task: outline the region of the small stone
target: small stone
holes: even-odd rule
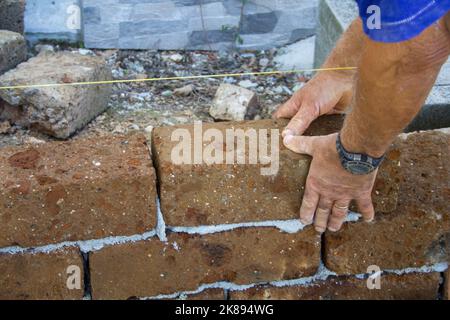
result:
[[[182,55],[178,53],[174,54],[173,54],[169,56],[164,57],[166,61],[169,60],[170,60],[177,63],[182,61],[184,59],[183,55]]]
[[[182,87],[175,90],[174,89],[174,94],[177,96],[185,96],[185,97],[190,95],[194,92],[195,88],[193,85],[189,85]]]
[[[114,128],[113,133],[118,134],[124,134],[126,132],[125,128],[121,125],[120,124],[118,125]]]
[[[264,58],[263,58],[259,60],[259,65],[262,67],[267,67],[270,61],[268,60],[270,59]]]
[[[78,53],[85,56],[88,55],[95,55],[93,51],[92,50],[80,48],[78,51]]]
[[[167,91],[164,91],[160,94],[164,97],[171,97],[173,94],[174,93],[170,90],[165,90]]]
[[[217,91],[215,98],[209,112],[212,117],[217,120],[231,120],[240,121],[245,120],[245,116],[247,115],[248,109],[256,109],[258,106],[258,102],[256,94],[254,92],[238,86],[227,84],[222,84]]]
[[[137,124],[131,124],[129,127],[129,129],[137,131],[141,129],[140,128]]]
[[[54,52],[55,50],[55,49],[52,45],[46,44],[39,44],[34,47],[36,48],[34,48],[37,53],[50,52]]]
[[[10,129],[11,129],[11,125],[10,125],[9,121],[4,121],[0,123],[0,134],[4,134],[9,133]]]
[[[249,80],[244,80],[239,82],[239,86],[240,86],[247,89],[254,88],[255,88],[259,85],[258,84],[253,82]]]
[[[28,144],[43,144],[47,142],[45,141],[44,140],[33,137],[29,137],[25,139],[25,143]]]

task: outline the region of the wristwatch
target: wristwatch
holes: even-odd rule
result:
[[[343,146],[341,142],[341,136],[339,133],[338,135],[336,143],[337,150],[341,163],[345,170],[353,174],[358,175],[365,175],[370,173],[376,170],[381,164],[385,157],[385,156],[378,158],[374,158],[370,156],[365,154],[355,153],[348,152]]]

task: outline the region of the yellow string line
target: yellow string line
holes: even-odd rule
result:
[[[0,90],[23,89],[34,88],[57,87],[73,86],[92,85],[114,84],[121,83],[151,82],[160,81],[185,80],[195,79],[214,78],[236,77],[249,76],[251,75],[256,76],[283,74],[307,72],[328,71],[354,70],[358,67],[335,67],[333,68],[327,68],[305,69],[299,70],[277,71],[254,72],[221,74],[203,75],[183,76],[140,79],[107,80],[103,81],[78,82],[68,83],[35,84],[29,85],[0,86]]]

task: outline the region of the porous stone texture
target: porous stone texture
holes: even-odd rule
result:
[[[402,275],[388,274],[382,275],[380,279],[381,289],[368,289],[367,283],[367,279],[360,279],[352,276],[346,277],[331,277],[324,281],[318,281],[305,285],[301,285],[285,287],[263,286],[251,288],[244,291],[231,291],[229,294],[231,300],[434,300],[438,298],[440,279],[440,273],[430,273],[428,274],[406,274]]]
[[[406,135],[399,138],[394,145],[389,156],[392,160],[397,162],[400,173],[400,178],[397,206],[395,210],[384,214],[377,213],[374,223],[359,222],[346,224],[339,233],[325,233],[324,250],[325,265],[331,270],[340,274],[354,274],[367,272],[367,268],[372,265],[376,265],[383,269],[400,269],[410,267],[419,267],[449,261],[450,253],[450,210],[449,193],[450,152],[449,148],[450,134],[438,131],[429,131]]]
[[[352,0],[319,0],[319,22],[317,26],[317,31],[315,49],[314,65],[317,69],[323,64],[329,54],[335,46],[337,41],[354,19],[358,17],[358,7],[356,1]],[[407,128],[405,132],[409,132],[421,130],[429,130],[450,127],[450,58],[444,65],[438,77],[435,85],[432,89],[428,97],[422,110]]]
[[[0,30],[0,75],[5,72],[13,68],[26,59],[27,55],[27,48],[25,40],[23,36],[18,33],[4,30]]]
[[[82,299],[84,294],[84,277],[82,256],[77,248],[67,248],[47,253],[40,253],[0,254],[0,299],[5,300],[55,300]],[[71,289],[67,286],[68,280],[71,275],[80,276],[80,289]],[[78,268],[79,273],[75,274],[73,270],[68,267]]]
[[[279,45],[285,45],[309,37],[315,33],[317,0],[288,0],[276,1],[258,0],[246,2],[239,0],[230,0],[220,1],[216,0],[200,1],[169,0],[155,1],[113,0],[102,1],[86,0],[82,2],[84,22],[84,41],[87,46],[93,48],[152,49],[226,49],[235,46],[245,49],[267,49]]]
[[[10,147],[2,148],[0,163],[1,188],[0,193],[0,247],[13,246],[31,247],[66,241],[88,240],[114,236],[125,236],[139,234],[156,227],[156,196],[155,175],[145,137],[138,135],[125,137],[108,137],[83,139],[66,142],[55,142],[14,148]]]
[[[227,281],[239,284],[245,284],[311,276],[317,271],[320,259],[320,237],[311,226],[300,232],[293,234],[284,233],[275,228],[242,228],[226,232],[203,235],[191,235],[180,233],[169,234],[167,243],[163,243],[155,238],[149,240],[112,246],[90,253],[90,259],[92,293],[94,299],[126,299],[130,297],[152,297],[163,294],[194,290],[201,285],[221,281]]]
[[[256,109],[258,106],[258,102],[256,94],[252,91],[241,87],[229,84],[221,84],[218,89],[212,105],[209,112],[212,117],[217,120],[228,120],[241,121],[245,120],[246,115],[250,114],[252,109]]]
[[[91,120],[107,108],[108,102],[112,88],[108,83],[101,85],[87,85],[53,86],[33,88],[21,88],[6,90],[0,90],[0,97],[3,101],[0,106],[0,113],[21,125],[26,125],[48,134],[57,138],[67,138],[79,129],[83,128]],[[85,56],[78,53],[68,52],[59,52],[57,53],[43,53],[21,64],[16,68],[6,73],[0,77],[0,83],[4,86],[47,84],[64,84],[105,80],[110,80],[112,75],[103,58],[92,56]],[[16,109],[16,118],[7,110]]]
[[[166,224],[173,226],[192,226],[274,220],[294,219],[298,217],[311,157],[297,154],[285,148],[281,141],[281,131],[287,124],[287,120],[261,120],[261,121],[203,124],[203,133],[210,129],[216,129],[226,135],[226,131],[231,129],[249,133],[254,129],[255,135],[262,134],[269,136],[267,147],[269,156],[274,155],[271,168],[279,170],[262,174],[261,169],[269,169],[268,161],[264,162],[259,160],[257,164],[249,164],[249,142],[244,146],[235,141],[243,141],[243,139],[236,139],[233,144],[226,142],[226,138],[212,143],[214,150],[223,150],[225,154],[245,154],[245,164],[226,164],[226,155],[220,164],[213,164],[200,160],[199,164],[181,164],[174,161],[178,154],[177,149],[180,130],[193,139],[189,149],[195,155],[194,140],[205,148],[212,142],[201,142],[201,133],[194,135],[194,126],[183,126],[155,128],[153,132],[153,146],[160,186],[161,207]],[[390,161],[385,161],[374,190],[374,198],[378,211],[392,211],[396,207],[397,187],[396,166]],[[320,118],[314,122],[306,133],[308,135],[319,135],[337,132],[342,124],[342,116],[329,116]],[[271,139],[278,139],[278,145],[272,148]],[[274,165],[278,156],[279,166]],[[266,132],[260,130],[270,129]],[[189,159],[194,160],[192,155]]]
[[[0,3],[0,30],[7,30],[19,33],[24,33],[24,20],[25,0],[2,0]]]

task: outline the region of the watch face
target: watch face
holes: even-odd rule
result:
[[[357,161],[350,161],[344,164],[347,170],[354,174],[359,175],[364,175],[370,173],[375,170],[375,167],[369,164],[369,163]]]

